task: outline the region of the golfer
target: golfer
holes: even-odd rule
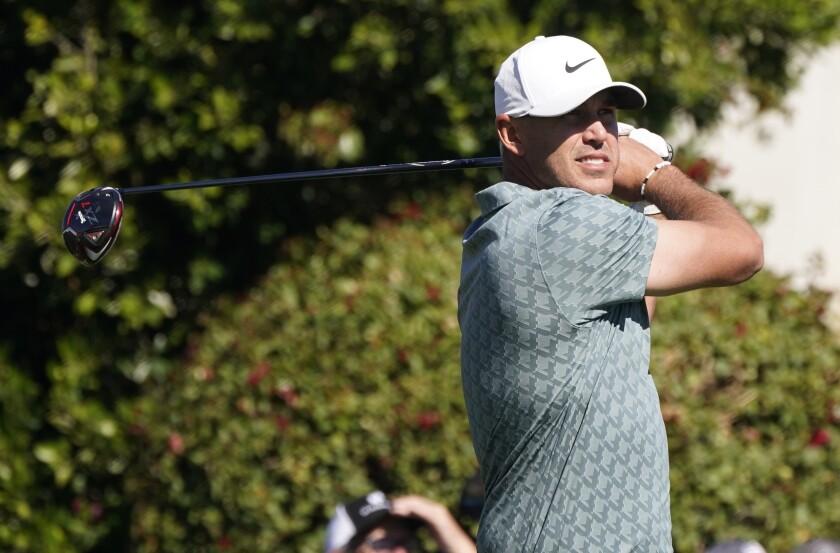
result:
[[[517,50],[502,65],[495,82],[496,130],[503,149],[503,180],[475,195],[481,214],[464,233],[458,316],[462,332],[462,380],[472,436],[486,492],[478,536],[478,552],[672,552],[668,451],[656,388],[649,372],[650,319],[645,299],[704,287],[733,285],[751,278],[763,266],[763,244],[758,234],[727,201],[696,183],[639,142],[618,135],[617,109],[642,109],[647,99],[635,85],[613,81],[601,55],[590,45],[570,36],[540,37]],[[647,200],[658,207],[667,220],[655,220],[607,196],[629,201]]]

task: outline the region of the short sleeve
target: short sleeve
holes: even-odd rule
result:
[[[554,205],[543,214],[537,226],[535,239],[537,244],[540,268],[552,296],[569,322],[579,324],[600,317],[611,304],[642,300],[644,296],[649,269],[656,243],[658,227],[652,220],[605,196],[578,195]]]

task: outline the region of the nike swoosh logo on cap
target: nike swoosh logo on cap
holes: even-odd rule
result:
[[[593,61],[595,58],[593,57],[578,64],[573,66],[570,66],[567,60],[565,67],[566,72],[568,73],[572,73],[576,71],[582,67],[584,65],[589,62]]]

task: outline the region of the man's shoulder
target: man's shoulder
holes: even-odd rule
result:
[[[579,197],[586,197],[593,198],[590,194],[575,188],[558,187],[544,190],[537,190],[509,181],[501,181],[478,192],[475,197],[483,215],[486,215],[512,203],[519,204],[524,207],[535,209],[544,208],[569,199]]]

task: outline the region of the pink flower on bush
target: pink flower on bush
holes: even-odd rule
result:
[[[823,428],[818,428],[813,432],[808,444],[809,446],[814,447],[821,447],[829,443],[830,439],[830,435],[827,429]]]
[[[182,434],[175,432],[169,434],[168,439],[168,448],[171,453],[177,456],[183,454],[185,448],[183,439]]]
[[[441,415],[435,411],[428,411],[420,413],[417,417],[417,423],[419,427],[423,430],[427,430],[441,423],[442,419]]]

